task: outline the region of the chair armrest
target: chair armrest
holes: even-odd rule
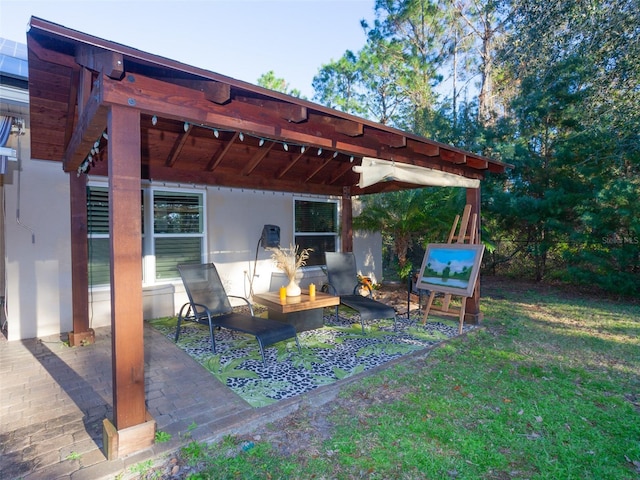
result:
[[[370,284],[364,282],[360,282],[354,287],[353,292],[354,295],[359,295],[360,293],[360,289],[363,287],[367,289],[368,293],[367,297],[373,298],[372,289]]]
[[[251,316],[254,316],[254,312],[252,306],[252,305],[248,299],[244,297],[240,296],[232,295],[227,295],[228,298],[235,298],[244,301],[249,308]]]
[[[332,284],[328,283],[324,283],[327,287],[327,293],[328,293],[334,296],[337,296],[337,292],[335,288]]]

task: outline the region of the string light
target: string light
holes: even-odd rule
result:
[[[278,143],[282,145],[284,151],[289,151],[290,146],[299,147],[302,155],[307,151],[308,147],[304,145],[298,145],[285,141],[275,140],[271,138],[264,137],[247,134],[251,137],[255,138],[259,147],[262,147],[268,141],[275,144]],[[237,130],[229,130],[213,127],[203,124],[198,124],[197,126],[202,128],[211,130],[215,138],[220,138],[220,132],[226,132],[233,133]],[[238,139],[242,142],[244,142],[245,136],[245,132],[238,132]],[[317,147],[317,156],[321,156],[324,152],[323,147]],[[184,122],[184,131],[187,132],[191,126],[188,122]],[[333,151],[332,158],[337,158],[340,153],[344,153],[346,152]],[[152,119],[153,126],[157,124],[157,116],[153,114]],[[350,155],[350,162],[355,161],[355,155]],[[103,137],[108,140],[107,132],[103,132]]]
[[[90,151],[90,152],[77,169],[77,174],[78,178],[81,174],[88,172],[91,166],[95,166],[96,157],[100,152],[100,143],[102,139],[108,140],[108,136],[105,130],[98,138],[94,143]]]

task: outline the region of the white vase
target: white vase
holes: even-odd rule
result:
[[[297,283],[295,278],[291,278],[289,283],[286,287],[286,295],[289,297],[293,297],[300,296],[301,294],[301,289]]]

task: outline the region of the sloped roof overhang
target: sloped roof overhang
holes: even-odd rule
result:
[[[284,94],[73,30],[33,17],[27,37],[33,158],[61,162],[65,171],[90,170],[92,174],[107,175],[107,162],[100,161],[108,146],[107,117],[110,106],[121,105],[140,110],[141,150],[141,177],[154,180],[284,191],[339,195],[347,188],[354,195],[418,187],[410,183],[391,181],[359,188],[359,176],[351,167],[360,164],[363,157],[373,157],[398,163],[434,169],[472,179],[483,179],[487,172],[502,173],[509,165],[390,127]],[[91,155],[91,150],[97,143],[100,154]]]

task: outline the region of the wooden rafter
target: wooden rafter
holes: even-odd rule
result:
[[[174,165],[179,157],[181,152],[191,133],[193,126],[190,124],[185,124],[186,126],[185,131],[179,135],[174,144],[165,162],[166,166],[170,167]]]
[[[305,179],[305,183],[309,182],[309,181],[315,176],[324,168],[330,163],[332,162],[333,158],[332,156],[331,158],[324,160],[321,165],[314,169],[312,173]]]
[[[260,148],[249,162],[242,171],[242,175],[245,176],[251,174],[260,163],[274,146],[276,142],[270,142],[269,144]]]
[[[353,167],[353,163],[349,162],[345,163],[335,170],[329,182],[329,184],[333,184],[335,183],[347,173],[351,171]]]
[[[299,162],[298,161],[304,157],[308,150],[303,151],[305,152],[301,152],[294,156],[292,160],[286,163],[284,167],[277,173],[276,178],[280,179],[281,178],[295,165]]]
[[[230,140],[215,153],[211,158],[205,169],[208,171],[212,171],[218,166],[234,143],[239,136],[239,132],[235,132]]]

